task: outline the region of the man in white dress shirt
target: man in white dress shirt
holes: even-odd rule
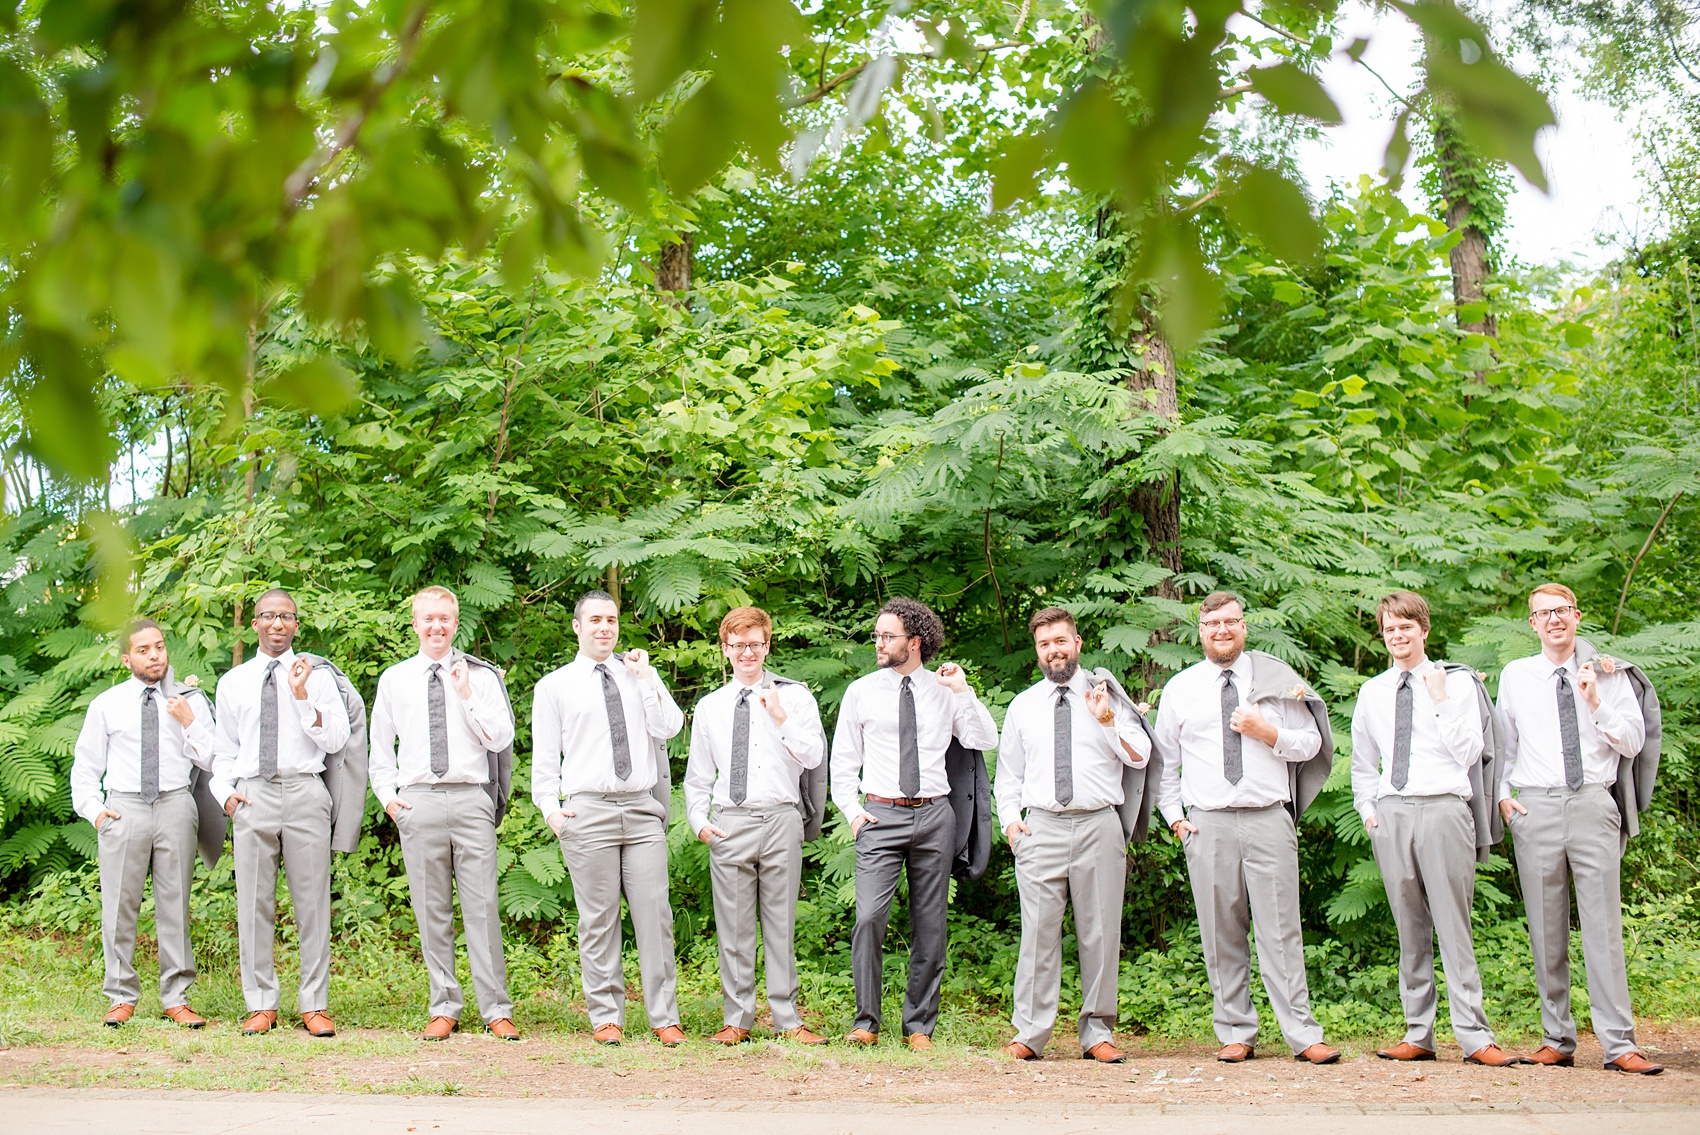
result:
[[[647,1019],[658,1040],[670,1047],[682,1043],[668,873],[667,831],[671,788],[665,743],[682,729],[683,717],[645,651],[634,648],[616,659],[620,608],[610,593],[592,590],[577,600],[572,625],[580,646],[574,660],[544,676],[534,689],[532,798],[557,838],[574,887],[582,982],[595,1041],[615,1045],[623,1039],[625,1004],[620,907],[623,894],[633,919]]]
[[[1153,748],[1143,726],[1126,712],[1118,716],[1106,683],[1092,681],[1078,666],[1082,641],[1071,613],[1049,606],[1029,619],[1043,679],[1011,701],[1002,728],[994,789],[998,814],[1014,854],[1021,909],[1021,943],[1014,988],[1014,1038],[1004,1052],[1020,1060],[1039,1060],[1051,1036],[1058,1011],[1062,960],[1061,935],[1065,906],[1072,903],[1080,958],[1082,998],[1077,1032],[1083,1055],[1104,1063],[1121,1063],[1126,1056],[1111,1043],[1117,1012],[1121,925],[1127,865],[1126,843],[1118,808],[1124,801],[1123,769],[1146,767]]]
[[[907,870],[910,911],[910,965],[902,1019],[906,1045],[919,1052],[931,1048],[948,942],[947,909],[956,828],[945,758],[953,737],[968,749],[995,749],[999,732],[990,713],[971,690],[960,666],[948,662],[931,671],[924,667],[941,649],[945,630],[937,614],[916,599],[894,598],[881,609],[875,625],[876,671],[852,682],[841,703],[831,758],[832,798],[852,828],[856,849],[856,919],[852,940],[852,964],[856,995],[856,1019],[847,1039],[863,1046],[876,1044],[882,1023],[883,943],[899,878]]]
[[[1201,601],[1199,631],[1205,659],[1174,676],[1161,691],[1156,731],[1163,762],[1157,805],[1183,845],[1198,914],[1222,1062],[1241,1062],[1254,1056],[1259,1021],[1250,996],[1248,933],[1254,925],[1262,980],[1285,1040],[1298,1058],[1317,1064],[1337,1062],[1340,1052],[1327,1044],[1310,1008],[1300,917],[1298,861],[1291,764],[1311,761],[1322,749],[1322,737],[1303,688],[1280,661],[1260,652],[1247,652],[1243,601],[1234,593],[1218,591]],[[1282,674],[1279,691],[1269,689],[1260,672]]]
[[[212,715],[203,694],[192,688],[170,697],[160,686],[169,671],[168,651],[158,622],[139,618],[125,630],[121,658],[131,677],[93,699],[75,745],[70,784],[73,809],[96,828],[101,891],[104,991],[110,1003],[104,1023],[117,1028],[133,1017],[141,988],[133,965],[137,922],[148,876],[153,876],[161,1003],[165,1016],[183,1027],[201,1028],[206,1022],[187,1005],[187,992],[196,975],[189,925],[189,893],[197,844],[198,814],[190,786],[194,767],[211,768],[214,741]]]
[[[1436,1059],[1434,1024],[1438,998],[1432,957],[1437,936],[1444,965],[1453,1029],[1468,1063],[1499,1067],[1521,1063],[1523,1058],[1498,1048],[1484,1010],[1482,985],[1470,935],[1477,847],[1470,770],[1481,763],[1485,742],[1474,673],[1461,668],[1452,671],[1425,656],[1431,615],[1425,599],[1411,591],[1394,591],[1378,603],[1377,620],[1394,665],[1361,685],[1352,723],[1352,779],[1355,805],[1368,832],[1399,935],[1401,995],[1408,1029],[1402,1042],[1376,1052],[1383,1060],[1420,1061]]]
[[[1529,597],[1530,625],[1541,641],[1541,653],[1510,662],[1501,673],[1498,706],[1506,731],[1506,753],[1498,791],[1500,811],[1513,838],[1541,1001],[1543,1044],[1530,1058],[1543,1065],[1573,1065],[1578,1031],[1570,1006],[1570,900],[1572,879],[1580,924],[1593,1027],[1603,1049],[1606,1069],[1653,1075],[1663,1070],[1638,1051],[1628,987],[1621,921],[1620,838],[1622,818],[1612,794],[1621,759],[1640,753],[1646,734],[1641,708],[1626,675],[1578,658],[1576,632],[1581,618],[1574,592],[1559,583],[1537,586]]]
[[[758,920],[765,952],[767,996],[775,1031],[784,1038],[814,1046],[827,1040],[804,1027],[796,1006],[798,980],[793,943],[804,834],[802,775],[825,760],[825,740],[815,699],[803,683],[777,679],[764,670],[773,632],[770,616],[758,607],[734,608],[721,620],[718,639],[734,674],[731,681],[700,699],[693,712],[690,753],[684,781],[685,803],[690,826],[708,846],[723,999],[723,1028],[710,1038],[726,1046],[748,1041],[755,1016],[755,971]]]
[[[370,774],[374,793],[398,829],[430,985],[430,1019],[421,1039],[443,1042],[458,1028],[465,995],[456,975],[454,901],[457,890],[479,1010],[490,1033],[503,1040],[518,1040],[503,954],[497,881],[497,793],[492,790],[492,755],[512,745],[514,722],[500,676],[493,668],[452,648],[458,624],[458,600],[450,589],[429,585],[412,598],[412,623],[420,644],[419,653],[388,668],[380,677],[370,722]]]
[[[252,624],[258,636],[258,654],[220,677],[216,692],[218,730],[211,791],[232,819],[232,847],[237,892],[240,970],[247,1015],[241,1033],[254,1036],[274,1029],[282,1000],[274,961],[278,872],[281,860],[290,891],[300,949],[298,1007],[305,1029],[316,1038],[335,1035],[328,1011],[331,904],[331,796],[322,778],[326,754],[340,750],[349,741],[350,721],[333,677],[291,649],[300,625],[297,608],[287,591],[273,588],[256,599]]]

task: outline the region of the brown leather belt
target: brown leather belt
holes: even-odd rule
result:
[[[917,808],[930,803],[939,797],[884,797],[866,793],[865,800],[891,806]]]

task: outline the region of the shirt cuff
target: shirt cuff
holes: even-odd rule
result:
[[[94,826],[96,818],[105,808],[104,796],[97,796],[77,809],[78,814]]]
[[[315,722],[323,723],[324,717],[324,711],[311,697],[304,699],[294,699],[292,696],[291,700],[296,707],[299,719],[304,730],[308,730],[316,728]]]
[[[1174,805],[1160,805],[1159,809],[1168,825],[1171,829],[1175,823],[1185,818],[1184,805],[1176,804]]]
[[[1624,733],[1624,718],[1612,704],[1602,699],[1599,709],[1592,711],[1592,719],[1597,731],[1615,743],[1622,740]]]
[[[709,809],[705,808],[700,810],[687,810],[687,818],[693,836],[697,835],[709,822]]]
[[[208,781],[209,789],[221,809],[235,792],[235,785],[219,777],[214,777]]]
[[[394,802],[398,797],[397,789],[393,787],[380,788],[374,785],[373,792],[383,808],[387,810],[390,804]]]

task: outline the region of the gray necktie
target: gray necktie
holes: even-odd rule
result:
[[[157,800],[159,793],[159,737],[160,725],[158,707],[155,702],[156,689],[152,686],[145,686],[143,694],[141,713],[141,741],[140,794],[145,802],[152,804]]]
[[[261,688],[259,754],[258,776],[263,780],[272,780],[278,778],[279,727],[278,691],[275,672],[280,663],[280,659],[271,659],[268,664]]]
[[[446,714],[446,691],[440,671],[441,663],[433,662],[429,668],[427,691],[431,771],[434,776],[441,777],[449,771],[449,744]]]
[[[1414,690],[1411,683],[1411,671],[1402,671],[1396,694],[1395,730],[1393,758],[1391,773],[1391,784],[1396,791],[1403,790],[1408,781],[1412,733],[1412,720],[1414,704]]]
[[[742,805],[747,797],[748,765],[751,723],[750,690],[746,687],[740,693],[735,706],[734,715],[730,777],[730,797],[734,805]]]
[[[899,745],[900,751],[899,782],[902,795],[911,798],[918,797],[920,790],[920,777],[916,712],[910,678],[906,676],[901,681],[899,697]]]
[[[629,780],[632,774],[631,750],[622,698],[615,679],[605,664],[597,664],[596,669],[601,676],[603,693],[610,729],[616,777],[621,780]]]
[[[1067,807],[1073,800],[1072,754],[1072,714],[1068,699],[1069,688],[1061,685],[1054,709],[1054,759],[1053,764],[1055,799],[1060,806]]]
[[[1221,719],[1224,775],[1228,783],[1237,785],[1243,777],[1243,736],[1231,728],[1231,721],[1234,710],[1239,707],[1239,698],[1231,670],[1224,670],[1221,694]]]
[[[1554,672],[1558,678],[1557,695],[1557,706],[1566,783],[1571,790],[1579,790],[1583,785],[1583,772],[1578,721],[1574,695],[1565,669],[1561,667]]]

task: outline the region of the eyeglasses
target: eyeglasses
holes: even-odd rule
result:
[[[883,646],[895,641],[906,640],[914,636],[903,634],[884,632],[876,632],[871,636],[876,646]]]
[[[765,641],[750,643],[729,643],[723,644],[728,653],[733,655],[758,654],[767,649],[770,644]]]
[[[1223,629],[1232,629],[1244,625],[1246,619],[1242,618],[1226,618],[1201,622],[1199,627],[1206,632],[1213,632]]]
[[[255,613],[255,621],[262,624],[280,623],[285,625],[294,624],[299,620],[295,612],[274,612],[268,611]]]
[[[1579,609],[1571,604],[1534,611],[1530,614],[1530,619],[1538,623],[1550,621],[1554,619],[1566,619],[1572,615],[1579,613]]]

